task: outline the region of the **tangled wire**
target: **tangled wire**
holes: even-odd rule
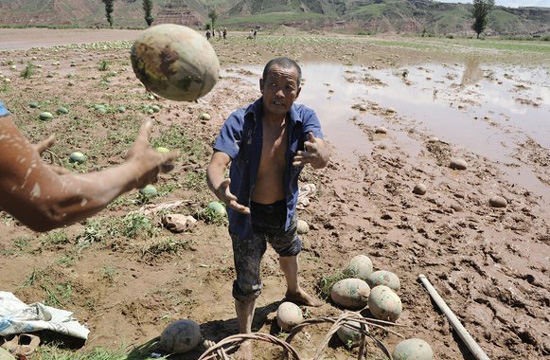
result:
[[[371,338],[390,360],[392,356],[384,344],[374,337],[368,329],[367,325],[378,328],[398,336],[404,338],[401,334],[387,328],[385,325],[402,326],[391,322],[368,318],[364,318],[358,313],[346,311],[337,318],[326,317],[307,320],[296,326],[292,330],[285,340],[283,341],[271,335],[262,333],[240,334],[234,335],[227,337],[216,344],[210,341],[205,341],[205,345],[208,349],[198,360],[208,360],[213,359],[228,360],[230,359],[226,352],[236,349],[243,343],[248,340],[259,340],[281,346],[284,352],[283,356],[286,359],[302,360],[295,349],[290,344],[291,341],[301,330],[310,325],[324,323],[328,322],[333,324],[317,351],[313,360],[317,360],[321,358],[323,351],[332,337],[340,328],[344,327],[360,333],[361,338],[358,355],[358,360],[362,360],[366,358],[367,352],[367,337]],[[359,328],[355,323],[359,323]]]

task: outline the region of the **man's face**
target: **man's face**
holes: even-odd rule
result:
[[[272,65],[269,70],[266,79],[260,79],[260,90],[263,95],[264,110],[268,113],[279,115],[286,115],[294,102],[298,97],[301,89],[298,83],[298,72],[294,67],[282,68],[278,65]]]

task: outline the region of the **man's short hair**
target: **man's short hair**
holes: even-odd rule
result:
[[[271,67],[277,65],[282,68],[286,69],[291,68],[296,68],[298,75],[297,83],[298,87],[301,87],[302,74],[300,66],[293,60],[289,58],[285,57],[279,57],[271,60],[266,64],[263,71],[262,78],[265,82],[265,80]]]

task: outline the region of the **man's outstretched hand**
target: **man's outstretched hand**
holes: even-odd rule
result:
[[[328,156],[326,148],[323,140],[319,138],[315,138],[312,132],[308,132],[308,140],[304,142],[304,151],[298,151],[293,160],[293,166],[304,166],[308,164],[315,168],[321,168],[325,166],[328,162]]]
[[[218,188],[215,192],[218,198],[222,201],[228,206],[234,210],[244,214],[250,214],[250,209],[244,205],[237,203],[238,199],[235,195],[230,192],[230,188],[229,186],[231,181],[229,178],[225,178],[220,184]]]

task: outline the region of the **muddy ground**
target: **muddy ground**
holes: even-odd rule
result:
[[[134,349],[154,338],[174,319],[189,318],[200,324],[204,338],[217,341],[237,331],[230,286],[234,275],[230,240],[223,219],[212,218],[201,211],[213,198],[203,181],[211,145],[225,117],[258,97],[258,87],[242,77],[254,75],[242,65],[263,65],[271,56],[286,55],[302,61],[327,61],[344,65],[351,63],[373,69],[431,62],[463,62],[468,52],[481,51],[494,62],[548,64],[548,53],[526,53],[503,50],[470,50],[466,45],[455,51],[417,39],[380,39],[291,33],[287,28],[283,34],[261,35],[255,43],[240,37],[214,43],[224,74],[213,91],[195,103],[180,103],[149,97],[134,76],[129,61],[129,42],[29,49],[28,42],[17,50],[0,52],[1,71],[11,82],[0,81],[0,97],[16,116],[17,124],[35,142],[54,132],[59,140],[45,159],[78,171],[90,171],[120,163],[142,120],[152,116],[156,123],[151,143],[182,150],[173,172],[159,179],[159,197],[145,199],[136,191],[126,195],[91,220],[45,234],[31,232],[3,212],[0,224],[0,290],[13,292],[25,303],[41,302],[69,310],[92,331],[81,352],[97,347]],[[416,278],[425,273],[490,359],[542,359],[550,354],[550,258],[550,219],[547,200],[506,179],[499,164],[454,143],[433,138],[434,134],[410,129],[404,115],[365,99],[366,111],[387,121],[388,134],[377,133],[375,127],[347,117],[372,151],[352,158],[340,151],[341,145],[327,134],[334,158],[324,171],[305,170],[301,182],[316,184],[318,191],[298,216],[312,227],[304,239],[300,273],[304,288],[317,292],[321,278],[336,275],[356,254],[367,254],[377,269],[391,270],[401,278],[400,294],[404,310],[398,322],[406,327],[394,328],[406,337],[420,337],[431,343],[436,359],[473,359]],[[259,299],[254,329],[260,332],[279,334],[273,313],[284,294],[284,281],[273,250],[268,250],[263,263],[264,290]],[[160,225],[161,212],[146,218],[128,215],[146,203],[159,204],[183,199],[183,203],[171,212],[198,216],[199,222],[192,230],[175,235]],[[549,179],[550,151],[535,142],[519,144],[518,160],[543,179]],[[328,330],[328,324],[309,327],[292,342],[304,360],[312,357]],[[325,359],[352,359],[358,355],[333,339],[325,353]],[[319,308],[307,308],[307,318],[337,316],[342,311],[329,302]],[[280,359],[278,348],[258,343],[255,359]],[[55,112],[60,105],[70,110],[46,123],[37,119],[41,110]],[[77,150],[86,154],[89,160],[81,167],[67,162],[68,154]],[[418,154],[409,154],[401,142],[405,136],[421,144]],[[377,331],[377,335],[391,350],[400,338]],[[19,75],[29,61],[42,67],[27,78]],[[456,157],[466,159],[466,170],[450,169],[450,159]],[[491,207],[488,200],[496,194],[507,200],[506,208]],[[412,190],[420,181],[428,187],[425,195],[416,195]],[[204,348],[178,358],[196,360]],[[383,358],[371,343],[372,358]],[[57,31],[43,44],[55,44]],[[95,110],[98,103],[107,106],[104,114]],[[211,120],[200,120],[201,113],[211,114]],[[149,113],[152,105],[158,105],[161,111]],[[40,109],[28,107],[34,101]],[[18,41],[13,31],[9,39]]]

